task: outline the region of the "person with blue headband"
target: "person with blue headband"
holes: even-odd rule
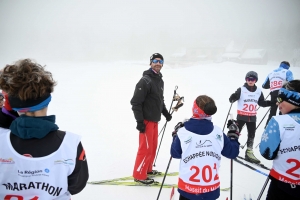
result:
[[[266,127],[271,117],[276,115],[278,106],[277,106],[276,102],[279,90],[285,82],[289,81],[294,80],[292,71],[289,70],[290,66],[290,63],[286,61],[282,61],[277,69],[274,70],[270,73],[269,73],[264,82],[262,85],[262,88],[266,89],[270,89],[271,104],[270,111],[265,127]]]
[[[270,169],[269,177],[271,181],[267,195],[267,200],[279,200],[283,199],[294,200],[299,200],[300,194],[300,80],[293,80],[283,85],[284,86],[278,90],[277,104],[282,115],[274,116],[271,118],[261,138],[260,149],[260,154],[268,160],[273,160],[273,165],[271,171]]]
[[[43,66],[29,59],[22,59],[11,65],[6,65],[0,74],[0,88],[7,93],[9,102],[12,109],[17,112],[20,116],[13,120],[9,129],[0,128],[0,145],[1,149],[0,154],[0,199],[9,199],[13,198],[20,199],[59,199],[70,200],[71,196],[82,191],[86,185],[89,176],[88,171],[88,167],[84,149],[81,142],[81,136],[67,131],[60,131],[58,126],[55,123],[55,115],[47,115],[47,110],[52,97],[51,94],[56,84],[52,77],[51,72],[45,70]],[[13,185],[13,189],[10,189],[9,185]]]

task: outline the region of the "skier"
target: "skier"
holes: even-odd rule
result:
[[[83,147],[80,141],[80,136],[72,133],[58,130],[58,126],[55,123],[55,115],[47,116],[48,105],[51,100],[51,94],[56,84],[50,72],[45,70],[42,66],[28,59],[23,59],[11,65],[6,65],[3,71],[0,75],[0,88],[7,92],[9,101],[12,108],[21,115],[12,122],[9,129],[0,128],[0,199],[41,199],[45,200],[56,199],[67,200],[71,199],[71,195],[79,193],[86,185],[88,178],[88,167]]]
[[[266,127],[268,123],[272,116],[275,116],[277,111],[278,106],[276,105],[276,101],[278,94],[278,92],[279,90],[286,81],[290,81],[294,79],[293,77],[293,73],[289,70],[290,66],[290,63],[286,61],[282,61],[280,64],[279,68],[278,68],[274,70],[268,75],[266,79],[262,85],[262,88],[266,89],[270,89],[271,103],[272,103],[271,106],[270,111],[265,127]]]
[[[283,199],[294,200],[300,200],[300,121],[300,80],[293,80],[283,85],[283,86],[279,91],[277,100],[279,109],[282,114],[283,115],[273,116],[269,122],[261,138],[260,148],[260,152],[263,157],[269,160],[273,160],[273,165],[269,175],[271,181],[266,200],[279,200]]]
[[[214,101],[211,97],[204,95],[200,95],[195,100],[192,108],[193,116],[183,124],[183,128],[175,127],[176,131],[172,133],[173,139],[171,147],[171,157],[181,159],[180,163],[178,187],[178,192],[181,194],[179,200],[190,200],[188,199],[198,200],[202,199],[213,200],[217,199],[220,195],[220,181],[218,172],[220,167],[221,155],[234,160],[239,154],[239,144],[238,140],[239,136],[239,130],[237,125],[231,120],[228,121],[227,126],[229,129],[227,137],[218,126],[213,125],[211,116],[217,112],[217,108]]]
[[[158,53],[154,53],[150,58],[150,69],[143,72],[143,76],[136,85],[135,89],[134,94],[130,102],[132,106],[132,108],[137,124],[136,128],[139,132],[139,148],[137,154],[133,172],[133,176],[135,181],[143,184],[150,184],[154,183],[154,180],[149,178],[148,175],[154,176],[162,173],[155,170],[153,170],[152,167],[155,157],[158,140],[158,123],[161,119],[161,114],[163,114],[168,122],[173,118],[166,108],[163,95],[164,89],[164,83],[162,77],[161,70],[163,66],[164,62],[163,56]]]
[[[256,113],[257,105],[263,107],[267,107],[271,105],[271,102],[268,100],[264,100],[264,96],[260,89],[255,84],[258,79],[257,73],[253,71],[249,71],[245,77],[246,83],[241,87],[236,90],[236,92],[231,95],[228,102],[233,103],[238,100],[237,111],[237,123],[240,130],[242,130],[242,128],[246,123],[248,133],[247,144],[247,149],[245,153],[245,160],[255,163],[260,163],[260,161],[254,156],[253,151],[253,146],[256,129]]]

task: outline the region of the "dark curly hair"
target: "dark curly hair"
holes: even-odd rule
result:
[[[1,69],[0,76],[0,88],[6,92],[7,92],[9,96],[13,96],[25,101],[29,99],[36,99],[46,95],[52,93],[56,84],[52,77],[52,73],[45,70],[43,66],[29,59],[24,59],[18,61],[11,65],[6,65],[2,71]]]

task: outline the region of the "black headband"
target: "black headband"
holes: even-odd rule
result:
[[[44,101],[48,98],[49,98],[50,94],[51,93],[49,93],[45,95],[36,99],[27,99],[26,101],[22,101],[20,98],[13,96],[8,96],[8,99],[10,104],[12,108],[25,108],[34,106],[39,104]]]

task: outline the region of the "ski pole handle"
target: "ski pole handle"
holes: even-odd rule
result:
[[[182,103],[178,105],[174,107],[173,106],[173,110],[177,111],[179,108],[183,106],[183,103]]]

